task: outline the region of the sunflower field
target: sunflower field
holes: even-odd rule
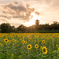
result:
[[[0,33],[0,59],[59,59],[59,33]]]

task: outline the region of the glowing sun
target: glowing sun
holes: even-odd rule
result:
[[[35,13],[31,13],[32,17],[33,15],[32,19],[29,20],[29,22],[25,22],[24,25],[26,26],[30,26],[35,25],[35,20],[39,19],[38,18],[38,17]]]

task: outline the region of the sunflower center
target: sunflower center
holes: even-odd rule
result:
[[[5,41],[7,41],[6,39]]]
[[[30,48],[30,46],[27,47]]]
[[[43,51],[45,52],[46,50],[44,47]]]
[[[38,47],[37,44],[36,47]]]

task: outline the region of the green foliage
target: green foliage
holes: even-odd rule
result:
[[[59,23],[56,21],[53,22],[53,23],[49,25],[50,24],[36,24],[29,27],[27,27],[21,24],[22,25],[19,25],[16,29],[15,26],[12,26],[8,23],[2,23],[0,26],[0,32],[3,33],[59,33]]]
[[[26,33],[28,34],[24,33],[25,34],[19,33],[13,33],[15,34],[11,33],[7,33],[9,34],[0,34],[0,59],[54,59],[58,58],[59,59],[59,49],[58,51],[59,45],[59,33],[51,33],[53,34],[49,33],[34,33],[36,34],[32,33]],[[41,47],[42,45],[42,47],[46,46],[47,50],[47,54],[43,54]],[[32,46],[33,47],[29,50],[27,47],[28,44],[31,44]],[[38,44],[40,46],[37,48],[35,48],[35,44]],[[25,41],[23,45],[22,40],[27,41],[26,45],[25,43]],[[7,37],[8,41],[7,43],[4,41]],[[42,40],[45,40],[45,43],[42,42]],[[55,45],[58,44],[57,46]],[[1,44],[2,44],[2,45],[1,46]]]
[[[11,28],[10,24],[8,23],[4,24],[6,23],[2,23],[1,26],[1,32],[4,33],[9,33]]]

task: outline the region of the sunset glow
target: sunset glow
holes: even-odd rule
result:
[[[25,22],[24,25],[28,27],[29,26],[35,25],[35,20],[39,19],[38,18],[38,17],[35,13],[31,13],[32,17],[33,15],[32,19],[29,20],[29,22]]]
[[[8,23],[7,22],[11,24],[13,26],[17,27],[22,24],[25,24],[23,25],[28,26],[35,25],[35,21],[37,18],[40,22],[40,24],[44,24],[47,23],[52,24],[54,20],[55,21],[59,22],[59,0],[0,0],[0,24],[4,23]]]

